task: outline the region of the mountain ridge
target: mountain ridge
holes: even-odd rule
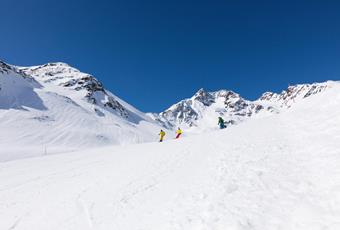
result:
[[[143,113],[134,107],[107,90],[101,82],[91,74],[85,73],[63,62],[57,62],[29,67],[20,67],[0,61],[0,117],[1,121],[0,126],[1,130],[10,130],[9,134],[0,135],[1,143],[15,143],[19,146],[26,146],[33,145],[40,146],[61,147],[73,150],[74,149],[116,144],[120,145],[153,141],[157,141],[157,135],[160,129],[165,129],[168,134],[166,138],[171,138],[171,134],[177,127],[181,127],[186,135],[211,131],[218,129],[216,119],[220,116],[225,119],[227,126],[236,125],[248,120],[266,116],[272,116],[288,109],[297,103],[331,88],[334,82],[330,81],[322,83],[304,84],[289,87],[280,93],[265,92],[259,99],[252,101],[244,98],[234,91],[223,89],[212,92],[207,91],[201,88],[190,98],[184,99],[160,113]]]
[[[168,127],[173,128],[177,126],[183,126],[189,129],[199,126],[199,120],[207,116],[214,116],[215,120],[220,116],[226,119],[228,124],[236,124],[245,120],[244,118],[253,116],[263,112],[278,113],[282,110],[290,108],[294,103],[324,91],[331,85],[333,81],[322,82],[324,83],[300,84],[290,86],[285,90],[280,93],[268,92],[263,93],[258,99],[252,101],[248,100],[231,90],[223,89],[216,91],[209,92],[201,88],[191,97],[180,101],[174,104],[164,111],[158,114],[152,114],[153,118],[160,121]],[[214,104],[218,104],[217,106],[213,106],[215,113],[208,111],[209,115],[204,113]]]

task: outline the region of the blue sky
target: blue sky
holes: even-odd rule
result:
[[[202,87],[208,90],[231,89],[250,99],[255,99],[268,90],[280,92],[290,84],[340,79],[340,1],[286,0],[259,1],[247,0],[220,1],[212,0],[197,1],[185,0],[159,1],[143,0],[77,0],[27,0],[23,1],[1,0],[0,29],[0,58],[10,63],[20,65],[35,65],[55,61],[62,61],[94,75],[104,83],[106,87],[120,97],[143,111],[159,112],[177,101],[190,96]]]

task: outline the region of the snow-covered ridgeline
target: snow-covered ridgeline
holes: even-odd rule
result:
[[[183,100],[171,106],[170,108],[159,114],[154,114],[150,115],[155,119],[158,120],[168,127],[171,128],[178,126],[184,126],[187,130],[191,130],[195,132],[201,132],[216,126],[218,116],[223,117],[229,125],[237,124],[254,117],[265,116],[278,113],[290,107],[296,103],[313,95],[323,92],[328,88],[332,87],[333,82],[329,81],[324,83],[304,84],[288,87],[288,89],[280,93],[266,92],[257,100],[251,101],[245,99],[235,92],[228,90],[222,90],[214,92],[208,92],[203,89],[201,89],[191,98]]]

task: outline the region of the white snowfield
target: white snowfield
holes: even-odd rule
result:
[[[333,82],[328,90],[299,102],[283,113],[248,121],[228,129],[161,143],[150,143],[135,145],[108,147],[70,153],[11,161],[0,163],[0,230],[107,230],[111,229],[118,230],[340,230],[340,83]]]

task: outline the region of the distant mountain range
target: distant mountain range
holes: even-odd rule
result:
[[[160,114],[152,114],[153,119],[158,121],[169,129],[179,126],[194,132],[201,132],[206,130],[215,128],[217,125],[217,117],[221,117],[225,119],[228,125],[235,125],[248,119],[275,114],[287,109],[296,103],[302,101],[311,96],[322,92],[330,86],[331,82],[327,82],[323,83],[305,84],[291,86],[279,94],[270,92],[264,93],[258,100],[250,101],[243,98],[238,94],[229,90],[222,90],[214,92],[208,92],[201,88],[193,97],[181,101],[175,104]]]

